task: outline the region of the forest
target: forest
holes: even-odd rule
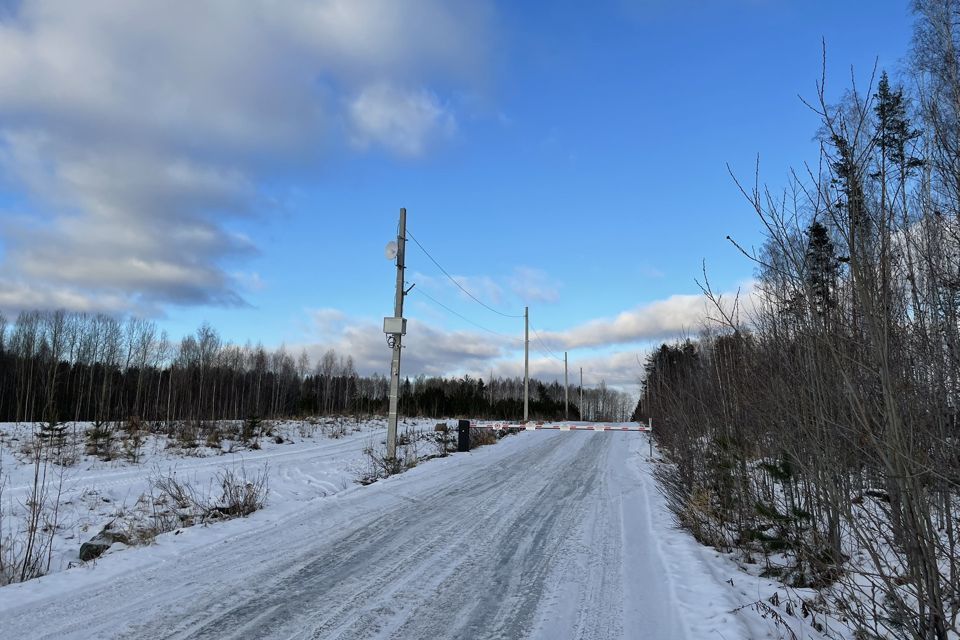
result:
[[[136,419],[149,422],[267,419],[339,414],[367,416],[386,413],[390,380],[380,374],[358,375],[351,357],[328,350],[314,363],[304,350],[296,357],[283,348],[268,350],[261,346],[238,346],[225,341],[208,324],[178,341],[173,341],[150,320],[58,311],[21,312],[12,322],[0,314],[0,421],[61,423],[67,421],[87,421],[104,424]],[[421,376],[401,382],[401,412],[404,416],[518,420],[523,416],[523,377],[484,379],[467,376],[443,378]],[[635,408],[629,394],[607,387],[602,380],[597,388],[583,388],[583,420],[626,421]],[[564,389],[559,383],[530,380],[530,418],[554,420],[564,418]],[[569,419],[580,419],[580,386],[571,386],[569,392]]]
[[[855,625],[862,638],[955,638],[960,606],[960,254],[960,1],[924,0],[915,4],[916,31],[908,65],[897,82],[879,68],[865,84],[850,86],[839,102],[828,101],[824,78],[809,105],[819,122],[820,161],[796,171],[784,192],[738,183],[764,231],[766,243],[756,253],[731,242],[756,265],[756,292],[731,301],[713,293],[705,275],[701,285],[712,304],[714,318],[697,338],[661,346],[648,357],[641,409],[653,416],[657,441],[673,464],[661,472],[675,514],[700,540],[765,565],[764,571],[798,587],[833,587],[836,605]]]

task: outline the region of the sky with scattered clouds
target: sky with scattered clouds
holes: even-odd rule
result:
[[[758,155],[763,179],[775,187],[786,182],[788,168],[815,158],[815,119],[797,96],[812,96],[826,41],[828,90],[839,96],[853,74],[867,82],[875,62],[895,75],[909,45],[911,19],[907,0],[856,2],[780,0],[627,0],[515,2],[500,0],[164,0],[0,0],[0,310],[9,317],[24,309],[55,308],[147,316],[178,337],[209,321],[228,340],[351,354],[362,372],[390,370],[381,317],[392,314],[394,270],[382,247],[395,236],[399,207],[407,207],[409,229],[430,255],[408,242],[408,326],[403,373],[521,375],[523,322],[515,317],[530,307],[532,372],[546,378],[562,376],[564,350],[587,383],[634,387],[643,355],[655,343],[697,331],[706,311],[695,281],[705,264],[718,290],[749,292],[752,267],[724,238],[729,234],[748,247],[760,241],[759,226],[726,170],[752,177]]]

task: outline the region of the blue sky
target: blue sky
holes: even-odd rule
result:
[[[748,246],[759,242],[759,224],[727,173],[726,163],[749,181],[759,154],[762,179],[776,189],[786,184],[789,167],[816,160],[816,119],[797,96],[814,97],[825,39],[829,96],[835,98],[849,85],[850,69],[866,84],[875,61],[895,75],[908,51],[912,20],[907,1],[668,0],[577,2],[410,1],[248,3],[244,12],[217,2],[167,2],[139,12],[118,1],[22,0],[0,12],[0,309],[10,316],[22,308],[55,307],[147,315],[178,338],[208,320],[226,338],[319,353],[328,346],[353,355],[363,371],[390,369],[379,320],[392,313],[393,265],[382,256],[404,205],[410,230],[466,288],[497,309],[513,315],[530,306],[532,323],[555,355],[569,349],[573,369],[627,388],[638,376],[637,356],[663,337],[696,330],[704,310],[695,281],[705,260],[713,285],[724,292],[749,284],[753,267],[723,239],[729,234]],[[523,322],[492,314],[460,293],[411,242],[408,248],[408,281],[417,285],[406,301],[411,325],[404,372],[519,374],[523,365],[514,343],[448,313],[423,296],[422,291],[494,333],[520,336]],[[547,378],[563,370],[535,342],[534,372]]]

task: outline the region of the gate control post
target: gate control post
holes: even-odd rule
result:
[[[652,437],[653,439],[652,424],[652,417],[648,417],[648,426],[650,430],[647,432],[649,448],[649,455],[650,459],[653,459],[653,444]]]
[[[458,452],[469,452],[470,448],[470,435],[469,431],[470,427],[470,422],[467,420],[458,420]]]

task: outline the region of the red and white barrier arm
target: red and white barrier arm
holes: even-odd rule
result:
[[[471,423],[471,428],[490,429],[499,430],[514,429],[531,431],[542,430],[577,431],[610,431],[649,432],[653,429],[649,425],[636,424],[636,426],[618,424],[614,425],[594,424],[553,424],[538,422],[530,422],[525,424],[497,423]]]

